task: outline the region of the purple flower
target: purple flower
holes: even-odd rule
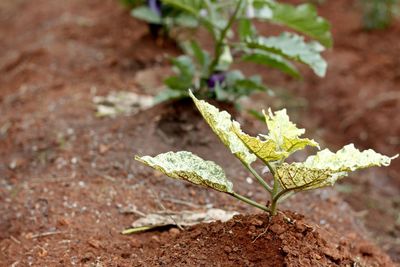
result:
[[[161,1],[159,0],[147,0],[147,4],[150,9],[158,15],[161,16]]]
[[[207,84],[210,89],[214,89],[217,84],[222,84],[224,81],[226,77],[226,74],[223,72],[214,72],[207,80]]]

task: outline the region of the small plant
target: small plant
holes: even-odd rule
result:
[[[225,111],[220,112],[217,108],[202,100],[198,100],[190,91],[190,96],[206,121],[220,139],[250,172],[270,195],[269,205],[263,205],[237,193],[233,189],[233,184],[226,176],[222,168],[212,161],[206,161],[188,151],[168,152],[154,157],[148,156],[136,156],[135,159],[162,172],[172,178],[184,180],[222,192],[226,193],[246,203],[268,212],[272,215],[276,215],[278,203],[295,193],[327,186],[331,186],[339,179],[347,176],[349,172],[373,166],[388,166],[397,155],[391,158],[377,153],[370,149],[361,152],[351,144],[347,145],[335,153],[325,149],[308,158],[303,162],[286,163],[286,160],[291,154],[308,146],[320,148],[316,141],[301,137],[306,130],[297,128],[295,124],[290,121],[285,109],[274,112],[263,112],[269,132],[255,137],[250,136],[242,131],[238,122],[231,120],[231,116]],[[265,164],[273,178],[272,186],[268,183],[250,166],[258,158]]]
[[[157,97],[158,101],[189,96],[186,88],[192,88],[195,95],[207,98],[214,98],[225,101],[234,101],[255,91],[267,91],[259,76],[246,77],[243,73],[238,70],[232,69],[232,65],[236,60],[255,63],[275,68],[295,78],[300,78],[300,73],[292,62],[299,62],[308,66],[319,76],[324,77],[326,70],[327,64],[320,54],[326,47],[331,47],[332,43],[329,23],[318,15],[314,6],[307,4],[296,6],[281,3],[271,0],[234,0],[230,1],[202,0],[164,0],[158,2],[158,8],[152,7],[151,3],[156,1],[148,1],[132,10],[133,15],[150,23],[162,25],[169,31],[174,26],[184,27],[192,29],[203,28],[207,30],[214,43],[214,50],[212,54],[202,48],[193,35],[183,41],[178,40],[185,54],[172,59],[172,64],[176,73],[165,80],[166,89]],[[284,32],[278,36],[262,36],[255,27],[255,21],[268,22],[281,25],[310,37],[315,41],[308,42],[304,41],[304,37],[293,32]]]
[[[399,13],[399,6],[400,0],[362,0],[363,16],[363,24],[365,28],[369,30],[378,29],[382,29],[386,28],[390,25],[392,21],[394,16]]]
[[[171,30],[172,30],[176,27],[181,28],[189,28],[193,29],[199,26],[197,19],[188,13],[181,10],[177,9],[170,5],[164,3],[164,1],[158,0],[119,0],[125,5],[131,8],[134,7],[131,11],[132,16],[145,21],[149,24],[150,33],[156,38],[160,36],[168,36]]]

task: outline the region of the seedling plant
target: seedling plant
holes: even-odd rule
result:
[[[178,42],[185,53],[171,60],[175,74],[165,80],[165,90],[157,97],[158,101],[189,96],[186,88],[192,88],[194,95],[206,98],[214,98],[225,101],[234,101],[255,91],[264,91],[268,90],[258,75],[248,77],[240,71],[232,67],[232,63],[241,61],[254,63],[275,68],[297,79],[301,76],[293,62],[298,62],[306,65],[312,69],[316,75],[323,77],[326,71],[327,65],[321,54],[325,47],[331,47],[332,43],[329,23],[318,15],[313,5],[307,4],[296,6],[281,3],[271,0],[236,0],[228,1],[206,0],[170,0],[154,1],[148,0],[132,10],[132,16],[145,20],[149,23],[162,25],[170,31],[174,26],[192,29],[202,28],[208,32],[214,44],[213,53],[206,51],[197,40],[195,34]],[[279,24],[293,31],[286,31],[277,36],[265,36],[258,32],[255,26],[255,22]],[[301,34],[308,36],[312,41],[306,42]]]
[[[275,215],[279,203],[295,193],[334,185],[336,181],[347,176],[349,172],[374,166],[388,166],[392,160],[399,156],[389,157],[380,154],[370,149],[361,152],[351,144],[345,146],[334,154],[328,149],[322,150],[311,156],[302,162],[287,162],[288,157],[295,152],[310,146],[319,149],[319,144],[314,140],[300,137],[305,133],[304,129],[297,128],[290,120],[285,109],[274,112],[270,110],[263,112],[268,133],[253,137],[243,132],[239,123],[231,119],[230,114],[225,111],[220,111],[215,107],[203,100],[199,100],[189,91],[190,96],[205,120],[222,142],[255,178],[269,195],[269,205],[263,205],[234,191],[232,182],[227,178],[223,169],[214,162],[205,160],[187,151],[169,152],[158,155],[154,157],[148,156],[136,156],[135,159],[149,166],[162,172],[171,178],[184,180],[194,184],[207,187],[230,195],[248,204],[267,212],[271,215]],[[251,165],[257,158],[264,163],[272,176],[272,184],[268,183]]]

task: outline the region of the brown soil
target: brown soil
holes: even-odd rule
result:
[[[166,65],[164,53],[174,54],[178,50],[170,43],[157,44],[149,36],[146,25],[135,20],[115,1],[77,0],[60,3],[47,0],[29,1],[0,1],[0,121],[0,266],[118,266],[147,265],[158,263],[157,257],[171,265],[182,263],[181,253],[186,253],[184,244],[201,254],[188,254],[187,260],[201,260],[219,250],[216,260],[226,253],[239,264],[246,265],[245,257],[239,257],[234,248],[240,246],[249,263],[261,258],[258,249],[265,249],[277,262],[296,265],[296,260],[312,260],[319,256],[320,263],[351,264],[365,263],[374,266],[391,266],[388,257],[368,241],[371,231],[376,241],[395,261],[399,261],[398,239],[399,179],[399,163],[386,170],[363,172],[342,187],[342,196],[361,213],[354,213],[338,194],[328,189],[296,196],[284,206],[305,214],[307,219],[289,215],[297,221],[293,226],[276,217],[269,227],[261,215],[238,217],[225,224],[200,225],[178,234],[175,230],[146,233],[125,237],[119,233],[138,217],[134,209],[145,213],[165,208],[174,210],[201,209],[207,204],[247,213],[256,211],[226,196],[165,178],[132,160],[134,154],[154,154],[171,150],[189,150],[224,166],[239,192],[260,201],[266,201],[264,193],[245,179],[248,175],[218,141],[188,101],[158,106],[134,116],[98,119],[94,116],[93,95],[103,95],[113,90],[128,90],[143,93],[144,71],[154,74],[146,82],[159,84]],[[336,147],[351,141],[362,147],[371,147],[387,154],[398,152],[399,121],[391,118],[399,112],[399,100],[393,92],[399,85],[399,49],[394,44],[399,41],[399,24],[383,32],[369,33],[360,31],[355,7],[347,1],[328,1],[320,10],[333,22],[336,45],[334,50],[326,54],[331,67],[326,79],[318,80],[308,72],[302,82],[287,80],[276,72],[264,72],[265,80],[290,89],[296,96],[308,98],[306,109],[290,108],[302,125],[315,130],[308,134]],[[206,237],[224,242],[209,242],[220,247],[205,253],[199,250]],[[276,98],[274,105],[291,103],[288,98]],[[263,232],[267,232],[252,243],[244,242]],[[230,230],[239,236],[235,239],[227,239]],[[259,127],[256,123],[247,121],[249,128]],[[360,221],[364,215],[369,232]],[[274,228],[284,228],[284,233],[275,233]],[[313,252],[305,252],[314,241]],[[301,234],[298,224],[307,226]],[[375,104],[368,105],[370,99],[375,99]]]
[[[173,239],[162,243],[150,260],[144,260],[152,266],[269,266],[273,267],[286,266],[392,266],[388,258],[378,258],[374,247],[369,244],[359,240],[344,239],[335,233],[324,231],[316,225],[307,221],[300,215],[286,212],[285,216],[281,213],[271,219],[265,215],[256,215],[248,216],[238,215],[226,223],[217,222],[208,224],[201,224],[189,229],[184,234],[179,234]]]

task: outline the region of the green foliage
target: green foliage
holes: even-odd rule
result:
[[[291,154],[308,146],[319,147],[318,143],[313,140],[299,137],[305,133],[304,129],[298,128],[289,118],[285,109],[274,112],[263,112],[268,132],[267,134],[261,134],[257,137],[252,137],[241,130],[238,122],[232,120],[230,115],[226,111],[222,111],[202,100],[198,100],[190,91],[190,95],[199,111],[218,137],[254,176],[270,195],[270,204],[265,206],[238,194],[234,191],[232,182],[227,179],[222,168],[213,162],[204,160],[189,152],[169,152],[153,157],[148,156],[140,157],[136,156],[136,159],[158,170],[175,179],[182,179],[195,184],[211,188],[228,194],[242,201],[275,215],[277,211],[277,205],[279,201],[294,193],[334,185],[336,181],[348,175],[350,171],[376,166],[388,166],[398,155],[388,157],[371,150],[360,151],[351,144],[345,146],[335,153],[325,149],[308,158],[303,162],[286,163],[285,161]],[[269,184],[250,166],[258,158],[264,162],[270,171],[273,179],[273,185]]]
[[[278,4],[275,2],[272,6],[273,17],[272,19],[274,22],[282,24],[291,28],[297,31],[307,35],[315,39],[320,42],[327,47],[332,47],[332,37],[330,31],[330,26],[328,22],[324,19],[318,16],[316,9],[313,5],[309,4],[302,4],[298,6],[294,6],[286,4]]]
[[[400,1],[398,0],[361,0],[362,5],[363,9],[363,23],[365,28],[370,30],[377,29],[383,29],[389,26],[394,16],[399,13],[400,5],[399,7]]]
[[[294,60],[305,64],[312,68],[315,73],[316,74],[321,77],[325,76],[327,65],[324,59],[320,56],[320,52],[324,51],[324,47],[317,42],[308,43],[304,42],[304,38],[300,36],[290,33],[283,33],[282,35],[275,37],[259,37],[256,39],[248,40],[245,45],[249,48],[262,50],[282,56],[290,60]]]
[[[300,74],[293,62],[305,64],[321,77],[325,75],[327,65],[321,55],[324,48],[333,46],[329,23],[317,14],[316,9],[310,4],[304,4],[296,6],[285,4],[270,0],[236,0],[228,1],[206,0],[162,0],[160,6],[156,8],[148,1],[132,10],[132,15],[149,23],[163,25],[169,33],[173,27],[196,29],[201,27],[207,30],[214,42],[214,50],[211,54],[201,47],[194,34],[186,35],[186,39],[176,38],[185,53],[184,67],[191,69],[186,71],[178,66],[181,62],[182,56],[172,60],[172,65],[179,69],[175,75],[165,80],[166,91],[156,98],[161,101],[169,98],[188,97],[187,89],[191,88],[196,96],[216,98],[225,101],[234,101],[255,91],[264,91],[268,90],[259,77],[247,77],[238,70],[232,69],[232,65],[236,60],[258,64],[277,69],[295,78],[301,78]],[[258,33],[255,25],[257,21],[264,23],[280,24],[295,32],[284,32],[278,36],[264,36]],[[307,36],[313,41],[305,42],[303,35]],[[186,18],[186,22],[182,24],[182,18]],[[192,63],[188,58],[192,58]]]

